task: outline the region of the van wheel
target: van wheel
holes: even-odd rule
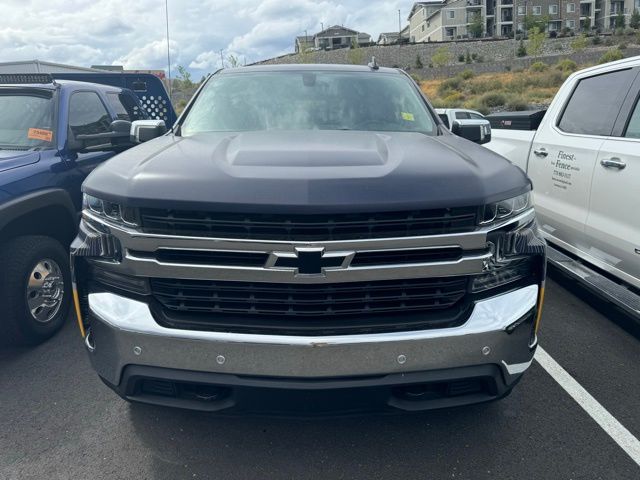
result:
[[[17,344],[34,344],[41,343],[55,334],[63,325],[68,315],[72,294],[71,278],[69,264],[69,254],[59,242],[52,238],[43,236],[22,236],[10,240],[3,244],[0,254],[0,294],[3,306],[0,312],[0,338],[4,343]]]

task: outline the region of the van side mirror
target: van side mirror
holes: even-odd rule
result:
[[[489,120],[469,119],[454,120],[451,130],[454,134],[481,145],[491,142],[491,126]]]
[[[135,120],[131,125],[129,134],[130,136],[130,141],[136,144],[143,143],[163,135],[167,132],[167,130],[164,120]]]

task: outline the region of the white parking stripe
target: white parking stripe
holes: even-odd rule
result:
[[[536,360],[563,389],[590,415],[611,438],[640,466],[640,441],[634,436],[615,418],[542,348],[538,347],[535,357]]]

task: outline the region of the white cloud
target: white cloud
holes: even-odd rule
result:
[[[403,24],[413,2],[404,1],[328,0],[253,0],[169,0],[172,68],[184,64],[197,76],[214,70],[220,66],[220,49],[224,50],[225,57],[231,54],[250,63],[293,51],[295,36],[316,32],[324,25],[340,24],[369,33],[375,38],[382,31],[397,30],[397,8],[403,8]],[[83,66],[95,64],[122,64],[129,68],[166,68],[166,39],[164,1],[158,0],[112,0],[106,1],[82,0],[2,0],[3,20],[0,26],[0,61],[37,59]]]

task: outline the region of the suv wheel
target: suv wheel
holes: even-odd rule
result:
[[[0,313],[0,338],[11,344],[36,344],[48,339],[62,327],[69,312],[72,292],[68,253],[58,241],[49,237],[39,236],[25,236],[12,239],[4,244],[0,256],[0,296],[3,300],[4,307]]]

